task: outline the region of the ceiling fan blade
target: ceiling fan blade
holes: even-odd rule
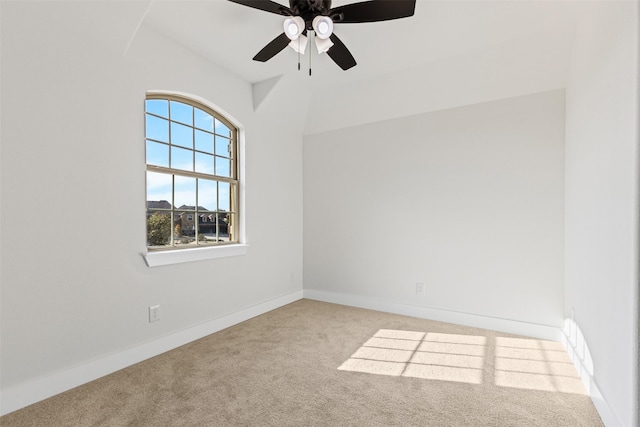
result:
[[[331,16],[335,23],[355,23],[374,22],[397,19],[413,16],[415,10],[416,0],[370,0],[336,7],[329,11],[329,16]]]
[[[327,52],[333,61],[344,70],[348,70],[357,64],[354,58],[350,52],[341,40],[334,33],[329,37],[334,44]]]
[[[285,16],[293,16],[293,11],[289,8],[278,3],[270,0],[228,0],[234,3],[269,12]]]
[[[268,43],[260,52],[254,56],[253,60],[263,62],[267,61],[284,49],[288,46],[290,40],[284,32]]]

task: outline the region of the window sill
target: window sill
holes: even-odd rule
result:
[[[244,244],[235,244],[215,247],[201,248],[147,252],[142,255],[148,267],[153,267],[190,262],[244,255],[247,253],[248,245]]]

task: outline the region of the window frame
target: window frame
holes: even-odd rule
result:
[[[220,242],[218,225],[216,219],[216,242],[200,245],[196,234],[195,245],[176,246],[174,239],[174,214],[183,211],[174,205],[175,200],[171,200],[171,209],[166,211],[171,215],[171,244],[164,246],[148,246],[146,219],[145,221],[145,242],[146,252],[142,254],[148,267],[246,254],[248,246],[244,238],[244,214],[242,209],[244,193],[244,137],[243,128],[229,115],[213,104],[199,97],[169,91],[148,91],[145,96],[143,117],[144,121],[145,179],[145,201],[147,201],[147,172],[161,173],[172,177],[172,194],[175,190],[174,177],[183,176],[203,179],[220,183],[225,182],[230,184],[229,218],[231,218],[228,231],[231,241]],[[214,175],[198,172],[153,165],[147,163],[147,145],[148,137],[146,123],[148,113],[145,101],[154,99],[163,100],[169,102],[174,101],[186,104],[209,114],[229,129],[229,152],[230,166],[229,177]],[[200,210],[196,199],[195,211],[190,213],[196,218],[203,214],[211,214],[217,217],[221,213],[218,205],[214,211]],[[169,122],[184,124],[169,117],[161,117]],[[150,210],[145,202],[145,217],[148,218]],[[194,145],[190,150],[194,156],[199,152]],[[166,143],[170,150],[173,145],[170,137]],[[190,126],[194,131],[199,129],[194,122]],[[214,125],[212,134],[217,136]],[[151,211],[162,211],[162,209],[151,209]],[[212,153],[215,161],[215,147]]]

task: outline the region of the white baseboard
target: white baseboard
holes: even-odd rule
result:
[[[260,303],[176,333],[87,363],[52,375],[17,385],[1,391],[0,396],[0,415],[4,415],[94,380],[191,342],[257,316],[298,300],[303,297],[303,292],[300,290]]]
[[[523,335],[535,338],[560,341],[562,336],[560,327],[550,326],[492,317],[408,304],[368,297],[306,289],[304,289],[304,298],[350,306],[392,313],[469,326],[514,334]]]
[[[625,425],[618,417],[600,391],[593,377],[594,369],[592,357],[588,345],[580,328],[573,319],[566,319],[561,341],[588,392],[591,399],[602,420],[607,427],[622,427]]]
[[[591,399],[603,422],[605,426],[610,427],[623,427],[623,423],[619,419],[606,400],[605,400],[595,382],[591,378],[590,391],[590,395]]]

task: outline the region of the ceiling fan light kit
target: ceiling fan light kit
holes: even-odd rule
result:
[[[333,32],[333,21],[327,16],[316,16],[312,22],[312,26],[317,37],[324,40],[329,38]]]
[[[298,16],[294,16],[296,17],[286,18],[283,25],[285,33],[290,40],[297,40],[302,33],[305,29],[305,23],[303,19]]]
[[[331,0],[289,0],[289,8],[271,0],[228,0],[235,3],[287,17],[283,24],[284,32],[267,44],[253,59],[261,62],[265,62],[289,46],[300,54],[304,54],[308,39],[306,35],[309,31],[313,31],[317,50],[319,54],[326,52],[331,59],[344,70],[348,70],[357,64],[352,54],[334,32],[334,24],[375,22],[399,19],[414,16],[416,0],[372,0],[359,2],[331,8]]]
[[[295,51],[303,55],[305,54],[305,52],[307,44],[307,37],[303,35],[298,36],[295,40],[291,40],[288,45]]]
[[[319,55],[320,54],[327,52],[334,44],[329,38],[324,39],[317,36],[315,39],[316,47]]]

